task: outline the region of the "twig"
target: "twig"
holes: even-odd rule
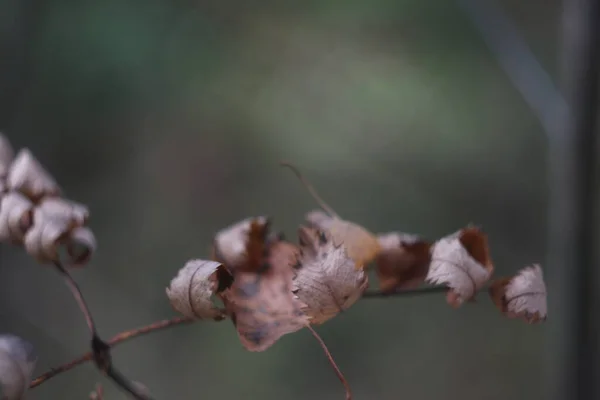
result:
[[[329,362],[333,368],[338,378],[343,385],[345,389],[346,393],[346,400],[351,400],[352,398],[351,388],[350,388],[349,384],[333,358],[322,338],[318,334],[309,324],[307,328],[315,338],[318,342],[323,350]]]
[[[423,295],[441,293],[448,291],[448,287],[444,286],[431,286],[429,287],[424,287],[413,289],[395,291],[395,292],[370,291],[363,294],[362,298],[376,298],[399,297],[406,297]]]
[[[88,306],[78,285],[71,275],[63,265],[60,261],[54,261],[54,265],[56,269],[61,275],[64,279],[79,307],[86,320],[87,325],[89,330],[93,336],[97,336],[97,332],[95,324],[92,316]]]
[[[99,336],[92,315],[86,302],[78,285],[66,268],[59,260],[55,260],[53,264],[55,268],[64,279],[85,318],[91,337],[91,346],[92,350],[90,357],[95,363],[98,369],[114,382],[118,386],[138,400],[151,400],[150,396],[137,390],[135,386],[124,376],[117,371],[112,364],[110,349],[110,345],[103,341]],[[70,362],[71,368],[78,364]],[[68,368],[62,371],[70,369]]]
[[[288,162],[284,161],[280,161],[279,163],[281,166],[289,168],[297,177],[305,187],[313,198],[319,205],[323,210],[327,212],[330,216],[339,219],[339,217],[335,211],[322,199],[314,187],[294,165]]]
[[[173,317],[175,318],[155,322],[149,325],[125,331],[117,334],[106,343],[110,348],[114,347],[119,344],[134,338],[153,332],[159,331],[173,326],[192,323],[196,320],[186,317]],[[63,365],[56,367],[34,379],[30,384],[30,388],[34,388],[40,385],[46,381],[63,372],[68,371],[86,362],[93,360],[94,356],[94,352],[89,352]]]

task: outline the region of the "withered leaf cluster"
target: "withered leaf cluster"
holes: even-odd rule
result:
[[[367,287],[367,277],[362,265],[352,259],[344,244],[336,245],[334,237],[325,231],[306,226],[299,227],[299,244],[290,243],[271,231],[268,217],[255,217],[243,220],[217,233],[213,245],[213,261],[203,260],[190,260],[172,281],[166,291],[171,303],[178,312],[190,317],[217,319],[228,317],[233,321],[243,346],[252,351],[263,351],[272,345],[283,335],[294,332],[310,324],[319,324],[331,318],[354,303]],[[223,303],[222,309],[215,306],[211,297],[214,293]]]
[[[23,246],[28,253],[41,263],[49,263],[58,260],[61,250],[65,250],[68,259],[67,266],[82,266],[88,262],[97,245],[93,232],[87,227],[89,212],[86,206],[67,199],[62,196],[62,191],[55,180],[26,148],[20,150],[16,155],[6,137],[0,133],[0,241]]]
[[[243,346],[252,351],[264,351],[285,334],[294,332],[308,325],[322,324],[353,305],[363,294],[369,285],[366,267],[374,262],[381,291],[387,293],[416,288],[425,283],[447,287],[446,301],[454,308],[475,300],[476,294],[486,286],[492,277],[494,266],[489,253],[487,237],[478,227],[468,226],[432,243],[416,235],[396,232],[374,234],[358,224],[342,219],[324,205],[328,213],[318,210],[307,213],[303,224],[298,228],[298,243],[287,242],[281,234],[270,232],[270,219],[263,216],[245,219],[218,232],[215,236],[212,251],[212,260],[191,260],[179,272],[166,290],[171,303],[177,311],[189,317],[215,319],[232,318]],[[519,317],[530,323],[546,319],[546,291],[540,266],[521,270],[515,277],[493,281],[490,286],[490,295],[501,311],[511,318]],[[214,294],[224,305],[218,308],[212,300]]]

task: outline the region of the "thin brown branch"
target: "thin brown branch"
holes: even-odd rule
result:
[[[292,164],[288,162],[284,161],[280,161],[279,165],[289,168],[297,177],[313,198],[321,208],[325,211],[332,217],[340,219],[335,211],[322,199],[312,184],[308,180],[299,170],[299,169]]]
[[[338,378],[343,385],[345,389],[346,393],[346,400],[352,400],[352,396],[351,389],[348,382],[339,368],[324,341],[312,327],[312,326],[308,325],[307,328],[315,338],[318,342],[323,350],[329,362],[333,368]]]
[[[78,285],[72,276],[60,261],[54,261],[54,266],[59,273],[64,278],[65,282],[69,288],[79,307],[86,321],[89,330],[92,336],[96,336],[97,332],[95,324],[92,315],[86,302]]]
[[[119,333],[109,340],[107,343],[110,348],[114,347],[119,344],[129,340],[152,332],[156,332],[173,326],[192,323],[196,320],[186,317],[173,317],[175,318],[155,322],[151,324]],[[30,384],[30,388],[34,388],[40,385],[46,381],[63,372],[68,371],[76,367],[94,359],[94,352],[89,352],[67,363],[54,368],[34,379]]]
[[[90,359],[94,361],[97,368],[109,378],[118,386],[136,399],[141,400],[152,400],[149,395],[138,390],[135,385],[115,369],[112,363],[112,358],[110,352],[110,345],[102,340],[99,336],[90,310],[78,285],[64,265],[58,259],[53,262],[54,267],[64,279],[85,318],[91,337],[91,348]],[[72,368],[78,364],[70,361],[69,368],[60,367],[53,370],[62,372]],[[77,359],[80,363],[87,360]]]

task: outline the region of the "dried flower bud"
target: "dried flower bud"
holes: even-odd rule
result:
[[[32,202],[24,196],[16,192],[11,192],[3,196],[0,202],[0,241],[11,241],[17,243],[22,242],[25,234],[32,224],[32,211],[34,206]]]
[[[53,177],[47,172],[31,153],[28,149],[22,149],[17,155],[8,173],[7,182],[9,189],[21,192],[33,201],[37,201],[42,198],[48,196],[55,196],[60,195],[61,191]]]

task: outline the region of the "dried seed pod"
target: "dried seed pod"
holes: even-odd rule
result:
[[[53,218],[37,208],[34,212],[34,223],[30,230],[26,233],[24,240],[25,250],[39,262],[46,263],[57,261],[59,257],[58,251],[62,242],[74,227],[69,219],[59,218]]]
[[[54,217],[58,217],[62,219],[68,219],[72,221],[74,225],[79,226],[85,225],[89,218],[89,210],[85,205],[62,198],[54,197],[50,197],[42,200],[38,206],[38,209],[48,215]]]
[[[17,192],[10,192],[2,197],[0,204],[0,241],[10,241],[16,243],[21,243],[26,233],[30,228],[33,221],[33,204],[29,199]]]
[[[28,149],[22,149],[17,155],[8,172],[7,183],[9,189],[21,192],[30,199],[35,202],[46,196],[60,196],[61,190],[54,179],[43,167],[32,154]]]
[[[76,227],[70,232],[65,241],[67,253],[69,257],[69,265],[74,266],[85,266],[90,260],[97,247],[95,236],[89,228],[85,227]]]

